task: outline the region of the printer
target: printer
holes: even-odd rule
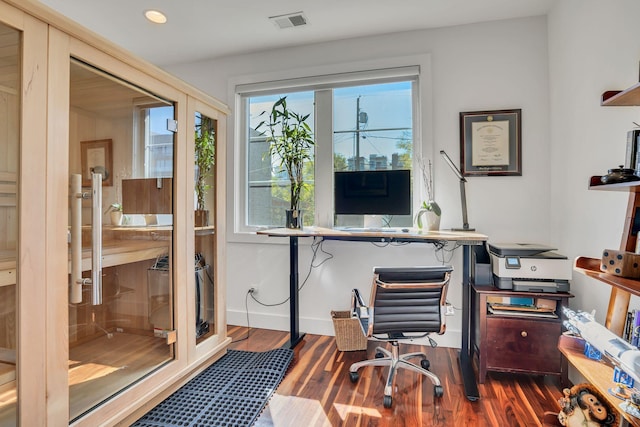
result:
[[[527,243],[487,243],[489,252],[494,286],[500,289],[529,292],[543,292],[552,293],[569,291],[573,264],[566,256],[553,252],[556,248],[543,245]]]

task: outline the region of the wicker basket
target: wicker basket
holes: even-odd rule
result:
[[[358,319],[351,317],[351,311],[331,311],[332,318],[334,327],[337,347],[339,351],[352,351],[367,350],[367,338],[363,333]]]

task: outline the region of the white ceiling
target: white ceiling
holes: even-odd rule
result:
[[[40,0],[45,4],[135,54],[157,65],[164,65],[256,51],[363,36],[546,14],[556,0],[312,0]],[[308,26],[278,29],[268,17],[301,11],[306,15]],[[152,24],[144,19],[143,12],[148,9],[159,9],[167,15],[168,21],[165,25]]]

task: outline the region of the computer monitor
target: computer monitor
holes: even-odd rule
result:
[[[345,171],[335,172],[334,210],[336,215],[411,215],[411,171],[405,169],[399,170]]]

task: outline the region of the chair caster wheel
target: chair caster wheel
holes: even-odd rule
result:
[[[390,396],[386,396],[385,394],[383,401],[383,406],[388,409],[392,407],[392,397]]]
[[[359,376],[358,372],[350,372],[349,374],[351,382],[354,383],[358,382],[359,378]]]
[[[440,385],[435,385],[434,388],[434,396],[438,398],[442,397],[443,395],[443,387]]]
[[[377,352],[375,353],[375,357],[376,359],[383,358],[385,356],[382,352]]]
[[[430,366],[430,361],[425,359],[422,359],[420,363],[422,368],[426,370],[429,370]]]

